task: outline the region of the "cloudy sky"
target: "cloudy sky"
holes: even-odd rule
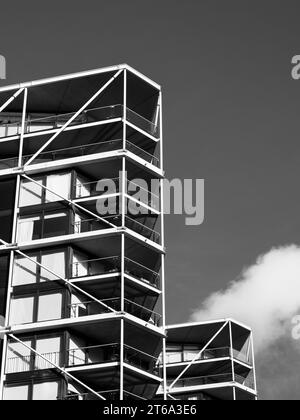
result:
[[[163,85],[164,95],[165,162],[168,178],[206,178],[205,223],[199,227],[186,227],[182,216],[168,216],[167,221],[167,237],[168,323],[186,321],[210,294],[226,288],[229,283],[239,277],[244,268],[254,264],[258,256],[267,253],[274,247],[300,243],[300,198],[299,191],[300,169],[300,83],[291,79],[291,58],[300,52],[299,0],[153,0],[149,2],[142,0],[87,0],[80,5],[70,0],[43,2],[29,0],[22,2],[0,0],[1,10],[0,39],[0,53],[7,58],[8,81],[0,81],[0,86],[7,84],[127,62]],[[269,353],[260,356],[259,369],[262,398],[300,399],[298,347],[286,334],[285,340],[278,341]],[[266,300],[272,300],[272,289],[268,295],[262,287]],[[292,370],[292,361],[297,365]]]

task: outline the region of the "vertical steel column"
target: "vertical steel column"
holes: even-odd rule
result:
[[[250,337],[251,344],[252,358],[252,365],[253,373],[254,387],[256,394],[256,395],[255,399],[258,400],[257,391],[257,385],[256,370],[255,357],[254,344],[254,340],[253,333],[251,330]]]
[[[120,400],[123,401],[124,399],[124,335],[125,323],[124,319],[121,319],[120,344]],[[121,238],[121,310],[124,314],[125,310],[125,235],[126,234],[122,233]],[[126,221],[125,217],[126,203],[125,197],[126,187],[126,160],[123,156],[122,161],[122,176],[120,181],[122,182],[121,193],[121,206],[122,224],[122,228],[125,228]],[[127,127],[126,123],[127,115],[127,70],[125,69],[123,74],[124,78],[123,93],[123,150],[126,151],[126,145]]]
[[[11,250],[10,255],[8,283],[6,305],[5,324],[5,328],[9,328],[9,322],[12,290],[15,252]],[[17,174],[16,182],[15,197],[13,213],[12,236],[12,243],[17,243],[17,223],[19,211],[20,185],[21,187],[21,176]],[[27,87],[24,91],[23,103],[22,118],[22,122],[19,146],[18,163],[18,167],[22,166],[23,154],[23,146],[25,127],[26,113],[28,93]],[[3,347],[1,368],[0,387],[0,400],[3,399],[4,383],[6,375],[5,376],[6,358],[7,356],[8,338],[6,333],[3,340]]]
[[[166,295],[165,272],[165,254],[161,254],[161,274],[162,306],[162,324],[164,334],[163,341],[163,378],[164,400],[167,400],[167,366],[166,362],[167,352],[166,324],[166,301],[165,297]],[[160,182],[160,202],[161,230],[162,246],[165,250],[165,234],[164,211],[164,177]],[[164,171],[163,156],[163,127],[162,104],[162,93],[160,90],[159,97],[159,108],[160,130],[160,167],[162,172]]]
[[[229,321],[229,325],[230,341],[230,355],[232,370],[232,380],[234,384],[235,382],[235,368],[234,363],[233,346],[233,340],[232,327],[232,323],[233,322]],[[234,396],[235,394],[235,387],[234,389]]]

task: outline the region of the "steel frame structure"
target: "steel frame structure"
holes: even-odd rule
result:
[[[101,394],[95,391],[91,387],[48,359],[18,338],[15,332],[15,326],[10,325],[10,311],[13,288],[13,275],[14,263],[16,255],[20,255],[53,275],[60,281],[72,289],[76,290],[107,309],[114,315],[120,315],[120,359],[119,363],[120,375],[120,400],[124,400],[124,379],[126,363],[124,355],[125,331],[125,320],[127,316],[125,305],[125,256],[126,252],[125,238],[129,236],[160,253],[162,270],[161,278],[162,288],[159,295],[162,300],[163,316],[162,326],[157,328],[148,323],[144,324],[143,328],[153,330],[158,333],[165,344],[165,298],[164,255],[165,251],[164,244],[164,235],[159,245],[126,227],[126,202],[131,199],[126,190],[126,167],[128,158],[140,164],[141,159],[127,150],[126,144],[128,127],[132,128],[152,141],[160,142],[160,153],[162,153],[162,127],[161,91],[159,86],[127,65],[120,66],[35,82],[27,83],[2,89],[0,93],[17,89],[5,102],[0,108],[0,113],[6,110],[19,96],[23,94],[23,100],[21,132],[16,136],[11,137],[9,141],[15,140],[19,141],[18,166],[8,171],[10,176],[16,177],[16,186],[12,233],[12,241],[9,243],[0,238],[2,245],[0,251],[10,252],[10,259],[6,308],[5,325],[1,333],[4,333],[0,388],[0,398],[3,398],[3,391],[6,378],[6,360],[9,338],[23,345],[32,352],[46,361],[61,373],[65,375],[81,385],[87,390],[101,399],[106,399]],[[56,273],[44,265],[34,260],[22,250],[22,244],[18,243],[17,231],[18,227],[18,220],[20,211],[19,202],[22,180],[26,180],[55,195],[69,206],[87,214],[107,225],[106,233],[116,233],[121,236],[121,307],[119,312],[110,307],[94,296],[72,282]],[[38,173],[35,163],[39,157],[60,135],[68,130],[73,122],[79,116],[117,80],[123,76],[123,115],[120,120],[123,126],[123,149],[112,154],[122,158],[122,172],[121,209],[122,223],[119,227],[72,200],[62,196],[52,189],[48,188],[35,180],[31,175]],[[112,77],[97,90],[60,128],[50,130],[50,136],[24,165],[23,156],[24,139],[29,137],[34,138],[36,133],[29,134],[25,132],[26,118],[28,114],[28,97],[31,88],[58,82],[64,80],[69,80],[112,72]],[[142,80],[158,91],[157,113],[155,119],[156,126],[160,123],[160,131],[158,139],[127,120],[127,99],[128,95],[127,80],[129,72]],[[142,162],[143,166],[149,171],[153,170],[153,176],[163,179],[163,168],[156,169],[146,162]],[[163,199],[159,212],[163,220]],[[85,129],[95,124],[91,123],[84,125]],[[0,143],[5,143],[8,139],[2,139]],[[3,175],[7,175],[7,171],[2,171]],[[48,240],[50,247],[52,241]],[[49,134],[49,130],[44,132]]]
[[[168,350],[174,330],[198,328],[199,324],[188,324],[166,327],[166,309],[164,209],[164,190],[162,93],[159,85],[125,64],[117,66],[11,86],[0,89],[0,153],[16,143],[17,147],[13,159],[13,165],[3,168],[0,161],[0,189],[2,180],[15,180],[15,186],[13,210],[11,218],[11,240],[0,236],[0,255],[8,255],[9,259],[5,305],[5,323],[0,330],[3,343],[0,372],[0,399],[4,399],[4,389],[10,382],[10,375],[6,370],[8,359],[8,347],[10,343],[18,343],[32,355],[44,361],[57,375],[71,384],[75,384],[99,400],[109,399],[105,389],[99,390],[102,372],[117,369],[118,391],[120,401],[129,396],[141,399],[150,398],[178,400],[178,393],[189,393],[183,388],[178,391],[177,385],[185,379],[226,330],[230,351],[228,359],[230,364],[231,380],[226,386],[233,390],[229,399],[237,400],[242,386],[237,382],[236,366],[243,363],[235,359],[233,329],[237,325],[249,334],[248,350],[252,357],[253,389],[241,389],[256,399],[257,394],[253,348],[253,337],[250,330],[232,320],[223,320],[204,324],[209,330],[214,323],[219,326],[208,336],[202,328],[198,338],[201,345],[194,357],[176,368],[176,375],[170,375],[170,365],[168,361]],[[66,289],[70,295],[75,294],[85,297],[105,311],[90,317],[94,323],[116,321],[119,350],[117,362],[105,363],[105,369],[96,365],[73,366],[57,363],[25,341],[29,334],[44,336],[46,331],[63,331],[90,325],[88,317],[83,321],[71,317],[28,324],[12,325],[11,320],[11,310],[14,293],[14,273],[15,263],[20,256],[39,270],[49,273],[53,278],[44,281],[46,285],[55,284]],[[23,210],[20,204],[21,191],[24,181],[34,185],[44,194],[48,193],[57,197],[57,202],[77,214],[85,214],[103,225],[99,230],[79,233],[69,231],[67,235],[37,239],[25,242],[19,240],[18,227]],[[48,249],[52,247],[72,247],[79,241],[95,241],[100,247],[111,237],[118,237],[120,264],[117,274],[105,274],[90,278],[90,274],[84,279],[74,279],[70,274],[63,276],[31,255],[38,249]],[[72,170],[79,165],[97,164],[97,170],[110,161],[117,162],[121,169],[120,190],[114,194],[78,198],[74,196],[67,197],[37,179],[36,176]],[[70,112],[64,112],[69,117],[57,126],[46,126],[41,130],[28,131],[29,114],[36,113],[39,102],[33,106],[31,93],[34,89],[36,96],[59,83],[65,83],[63,96],[67,94],[72,82],[74,87],[83,80],[90,80],[94,86],[88,97]],[[42,157],[54,144],[64,136],[84,133],[91,129],[103,129],[114,125],[120,126],[121,148],[102,151],[80,156],[63,156],[51,161],[44,161]],[[156,255],[159,262],[161,283],[158,287],[128,272],[126,264],[129,247],[136,243],[138,253],[146,250]],[[149,204],[137,200],[128,193],[127,169],[133,165],[138,172],[159,180],[160,188],[160,205],[158,209]],[[160,242],[127,225],[127,206],[130,201],[139,205],[160,220]],[[120,83],[122,110],[121,114],[78,123],[77,118],[89,111],[89,106],[103,98],[105,103],[116,83]],[[154,364],[149,371],[129,363],[126,351],[129,325],[132,330],[130,338],[137,341],[136,350],[144,339],[145,348],[152,345],[152,360],[161,357],[160,374],[156,376]],[[139,86],[147,93],[137,101],[136,110],[151,98],[152,119],[147,121],[157,132],[147,130],[144,125],[131,119],[132,93],[129,86],[133,78],[139,81]],[[101,282],[104,278],[110,280],[116,278],[119,289],[120,305],[118,309],[99,296],[99,289],[87,288],[91,281]],[[89,203],[118,196],[120,223],[108,220],[89,207]],[[136,291],[137,287],[144,297],[154,301],[147,310],[152,314],[146,320],[128,310],[128,290]],[[128,147],[128,137],[133,134],[151,146],[151,150],[158,149],[159,167]],[[1,137],[1,115],[8,115],[18,100],[19,132]],[[134,390],[137,374],[144,387],[140,395],[135,395],[127,389],[131,382]],[[161,325],[153,324],[152,317],[158,300],[160,304]],[[97,373],[98,382],[91,384],[89,371]],[[35,145],[28,159],[26,152],[29,143]],[[101,83],[93,83],[94,78],[104,76]],[[64,103],[58,89],[55,93],[60,99],[59,104]],[[138,330],[142,333],[142,338],[138,338]],[[177,343],[185,341],[180,336]],[[59,115],[59,105],[55,117]],[[197,391],[202,393],[201,385]]]
[[[222,390],[230,390],[231,395],[227,395],[225,399],[237,400],[244,399],[248,399],[257,400],[257,387],[254,354],[253,335],[252,331],[246,326],[231,319],[226,319],[203,323],[192,323],[170,326],[167,327],[167,334],[169,337],[167,344],[172,349],[175,343],[181,346],[190,345],[193,336],[193,344],[199,343],[199,351],[194,352],[194,357],[189,357],[187,361],[183,355],[180,363],[170,362],[166,357],[164,362],[167,372],[167,378],[168,382],[167,391],[167,399],[178,400],[175,397],[184,395],[188,400],[188,395],[194,395],[203,392],[209,395],[219,389],[220,398],[221,400]],[[211,363],[212,368],[206,370],[207,380],[203,376],[203,384],[200,380],[196,386],[196,379],[189,371],[193,369],[195,373],[199,367],[199,373],[202,367],[209,363]],[[236,349],[237,341],[234,337],[233,330],[238,329],[240,335],[244,336],[243,340],[244,348],[238,355]],[[251,385],[248,386],[247,377],[244,378],[244,383],[241,383],[241,378],[237,372],[240,368],[244,368],[247,374],[251,376]],[[220,369],[224,369],[227,366],[226,380],[215,381],[210,382],[209,379],[215,375],[216,377],[221,376]],[[215,343],[226,342],[229,347],[225,349],[218,348]],[[178,385],[179,381],[191,382],[192,385]],[[165,395],[164,390],[162,388],[158,395]],[[202,334],[197,335],[200,328],[202,329]],[[189,337],[183,341],[182,336]],[[214,357],[213,352],[216,352]]]

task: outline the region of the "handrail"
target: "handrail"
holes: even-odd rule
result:
[[[244,357],[238,357],[233,353],[238,351],[234,350],[231,352],[232,349],[228,346],[223,347],[215,348],[208,348],[203,352],[199,356],[195,361],[207,360],[212,359],[226,357],[230,358],[231,357],[235,358],[236,360],[245,362],[250,365],[250,362],[245,355],[240,355]],[[193,361],[197,351],[201,352],[200,346],[199,349],[195,350],[195,355],[193,354],[190,358],[186,358],[186,353],[189,353],[189,350],[179,351],[174,350],[174,351],[167,349],[167,353],[166,356],[171,355],[181,355],[181,361],[172,362],[168,362],[168,364],[178,364]],[[222,352],[224,353],[222,356]]]
[[[42,152],[39,156],[43,157],[48,155],[52,155],[52,159],[56,157],[59,153],[66,152],[70,152],[80,150],[82,156],[87,151],[93,147],[99,147],[99,148],[107,146],[115,145],[119,144],[120,145],[119,149],[122,150],[123,148],[123,139],[113,139],[99,142],[76,146],[65,148],[50,150]],[[159,159],[152,155],[135,145],[128,141],[126,141],[128,151],[130,147],[134,147],[136,151],[141,151],[147,156],[151,157],[150,161],[157,159],[157,163],[156,166],[159,167]],[[10,158],[0,159],[0,164],[7,164],[8,167],[11,162],[13,167],[18,167],[18,157],[12,157]],[[22,159],[24,164],[25,162],[35,155],[31,154],[29,155],[23,155]],[[135,152],[134,154],[140,156],[142,154]],[[112,151],[118,149],[112,149]]]
[[[81,399],[84,400],[88,400],[89,398],[94,399],[95,397],[93,394],[89,393],[80,393],[76,394],[74,393],[72,394],[67,395],[62,399],[65,400],[77,400]],[[113,389],[115,390],[103,391],[97,391],[99,394],[104,395],[109,395],[108,400],[120,400],[120,390],[118,389]],[[124,396],[126,400],[130,400],[132,398],[126,398],[128,395],[128,397],[132,397],[133,400],[146,400],[145,398],[124,390]]]
[[[71,263],[71,267],[75,267],[76,271],[72,270],[72,278],[86,277],[103,274],[110,273],[113,271],[121,271],[121,256],[112,256],[110,257],[84,260]],[[147,267],[124,256],[125,264],[125,273],[139,279],[140,280],[154,285],[159,288],[159,283],[160,277],[159,273],[154,271]],[[96,273],[91,274],[89,270],[98,268],[91,265],[94,263],[103,263],[107,262],[115,265],[116,268],[108,267],[107,271]],[[88,272],[85,274],[79,275],[79,267],[84,264],[88,265],[82,269]],[[134,269],[130,270],[130,265],[135,266],[135,268],[144,271],[144,273],[140,272],[141,273],[134,272]],[[152,277],[150,279],[145,278],[145,272]]]
[[[125,307],[125,312],[143,320],[150,324],[154,323],[153,324],[157,326],[160,326],[162,316],[154,311],[149,309],[134,302],[128,299],[124,299]],[[74,318],[80,317],[79,312],[78,314],[77,309],[83,306],[87,307],[82,309],[88,312],[90,305],[95,303],[92,301],[84,301],[78,303],[70,304],[69,307]],[[107,304],[115,310],[119,312],[121,311],[121,306],[122,298],[113,298],[111,299],[107,299],[101,300],[101,302]],[[101,313],[99,308],[95,312],[99,314],[104,313],[110,312],[104,306]],[[137,316],[136,312],[135,307],[137,309],[141,312]],[[146,319],[144,319],[143,314],[146,313]],[[87,316],[86,314],[81,316]]]
[[[25,132],[30,133],[36,131],[44,131],[46,129],[29,131],[36,124],[50,124],[50,129],[55,125],[62,125],[62,121],[66,122],[71,119],[77,112],[70,112],[72,113],[54,114],[34,119],[28,118],[25,121]],[[158,125],[147,119],[129,108],[126,108],[127,120],[155,137],[159,139],[159,134]],[[83,111],[72,123],[72,125],[80,123],[85,123],[89,120],[84,119],[89,113],[99,111],[115,111],[120,107],[120,111],[113,115],[106,116],[105,119],[123,118],[123,113],[124,105],[120,104],[116,104],[108,106],[95,108],[90,108]],[[11,136],[20,135],[19,131],[22,120],[21,119],[21,114],[18,122],[17,117],[6,117],[9,118],[15,118],[16,121],[9,123],[0,123],[0,127],[10,128],[11,127],[16,127],[18,133]],[[11,137],[5,135],[1,137]]]
[[[107,194],[107,192],[99,191],[97,189],[98,184],[107,180],[115,182],[116,188],[115,193],[118,194],[121,190],[122,179],[119,177],[114,177],[112,178],[103,178],[98,180],[86,182],[81,182],[77,180],[75,183],[76,191],[76,198],[83,198],[95,196],[99,195],[103,195],[103,196]],[[130,197],[132,194],[136,194],[136,191],[129,191],[130,185],[137,187],[141,190],[147,193],[148,197],[147,202],[141,201],[142,204],[146,204],[153,208],[157,210],[159,209],[159,205],[160,197],[156,194],[133,181],[134,180],[126,179],[127,187],[127,193]],[[90,190],[85,192],[85,195],[82,195],[82,188],[92,186],[95,185],[96,187],[95,191]]]
[[[161,236],[157,231],[146,226],[125,214],[125,225],[129,228],[145,237],[154,242],[159,244]],[[74,226],[74,231],[77,230],[75,233],[82,233],[79,229],[83,223],[88,223],[92,222],[103,223],[103,221],[95,218],[89,218],[87,219],[81,219],[77,221],[72,222],[73,228]],[[118,227],[117,222],[121,223],[122,222],[121,218],[122,214],[106,216],[102,218],[108,221],[113,218],[114,224]],[[138,232],[140,231],[135,230],[133,226],[128,226],[128,222],[137,226],[140,230],[144,232],[148,232],[148,236],[143,233]],[[90,231],[94,231],[98,229],[93,229]]]
[[[202,376],[192,377],[188,377],[180,379],[174,387],[175,388],[183,388],[196,386],[207,385],[215,383],[232,382],[236,382],[249,388],[254,388],[254,383],[253,379],[251,375],[245,378],[239,375],[235,375],[234,378],[232,373],[225,373],[221,374],[218,374]],[[167,382],[169,386],[172,384],[173,380],[168,380]]]

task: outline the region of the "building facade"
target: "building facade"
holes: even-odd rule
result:
[[[177,399],[199,397],[234,399],[255,393],[254,388],[249,388],[239,379],[254,369],[249,351],[249,330],[241,332],[240,327],[230,321],[222,331],[222,337],[206,343],[208,334],[205,326],[178,326],[165,329],[165,249],[163,203],[163,182],[162,95],[160,86],[126,64],[113,67],[21,84],[0,89],[0,335],[0,400],[128,400]],[[191,374],[197,377],[217,375],[222,385],[213,392],[198,383],[191,385]],[[247,346],[248,360],[241,359],[233,350],[243,353]],[[198,352],[197,359],[189,366],[191,356]],[[221,375],[229,379],[224,386]],[[176,375],[183,368],[184,372],[178,379]]]
[[[161,90],[158,85],[126,65],[46,80],[0,89],[0,179],[1,211],[0,215],[1,291],[1,315],[5,320],[1,372],[1,394],[3,399],[151,399],[161,383],[158,361],[165,335],[164,320],[164,245],[160,184],[163,178],[161,128]],[[146,188],[155,179],[156,191]]]

